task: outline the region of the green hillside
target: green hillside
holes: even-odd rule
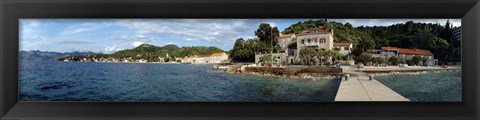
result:
[[[130,58],[134,60],[142,59],[147,60],[150,62],[160,60],[157,58],[162,57],[166,57],[166,56],[168,52],[169,57],[172,58],[176,58],[195,55],[206,55],[220,52],[224,52],[224,51],[216,47],[196,46],[189,46],[179,47],[175,45],[168,45],[160,47],[149,44],[143,44],[139,46],[132,49],[128,49],[120,51],[110,54],[97,54],[81,56],[74,56],[72,56],[81,59],[79,58],[106,58],[125,59]],[[58,60],[62,60],[66,58],[73,57],[69,56],[64,58]]]
[[[354,49],[352,52],[353,55],[358,55],[371,49],[378,49],[384,46],[389,46],[407,48],[427,49],[431,51],[436,55],[434,56],[442,61],[459,61],[461,48],[460,41],[456,41],[452,40],[452,30],[453,28],[449,22],[444,25],[428,23],[416,23],[411,21],[404,23],[396,24],[388,26],[364,26],[354,27],[349,23],[329,22],[325,22],[325,20],[309,20],[307,21],[299,22],[288,27],[281,33],[285,34],[290,33],[299,33],[303,30],[320,26],[329,29],[333,28],[334,36],[334,42],[350,42],[354,43]]]

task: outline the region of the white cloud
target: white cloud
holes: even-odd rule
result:
[[[64,35],[70,35],[79,33],[84,32],[92,31],[94,28],[75,28],[73,29],[64,31],[64,32],[60,34]]]
[[[37,20],[27,19],[23,19],[21,20],[20,21],[20,35],[23,37],[20,39],[44,39],[46,38],[42,33],[46,31],[42,29],[38,29],[40,28],[40,22]]]
[[[80,23],[69,27],[60,33],[60,35],[65,36],[72,35],[80,33],[89,32],[94,31],[101,28],[109,26],[114,25],[112,21],[107,20],[99,22],[95,20],[86,20],[89,22]]]
[[[129,36],[125,35],[115,36],[111,36],[110,38],[117,42],[133,42],[131,41],[147,42],[151,43],[158,42],[159,40],[155,38],[148,37],[144,35],[138,34],[140,35]]]
[[[165,43],[165,45],[176,45],[178,43],[171,42],[167,42],[169,43]]]
[[[127,20],[121,20],[117,21],[117,24],[124,26],[136,31],[136,34],[151,35],[176,38],[177,39],[191,41],[199,41],[219,43],[229,43],[237,38],[237,36],[240,36],[248,34],[253,34],[252,31],[258,27],[258,23],[262,20],[258,20],[257,22],[247,22],[244,20],[234,20],[233,22],[229,20],[215,19],[162,19],[158,20],[132,19]]]
[[[143,44],[145,44],[145,42],[137,41],[136,41],[132,43],[132,46],[137,47]]]
[[[104,53],[111,53],[116,52],[124,49],[122,48],[121,48],[116,45],[110,47],[106,47],[105,46]]]

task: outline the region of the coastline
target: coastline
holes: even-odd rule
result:
[[[357,70],[368,74],[387,74],[406,73],[416,73],[429,72],[446,71],[457,70],[461,70],[461,66],[449,66],[446,68],[445,68],[438,66],[433,66],[429,67],[419,66],[399,67],[387,66],[389,67],[367,67],[360,69]]]
[[[278,67],[266,67],[243,65],[225,65],[231,70],[225,70],[225,71],[213,69],[207,72],[223,72],[233,74],[248,74],[268,77],[285,78],[292,78],[315,79],[331,79],[336,78],[343,77],[351,71],[363,73],[371,75],[381,75],[404,74],[414,74],[434,72],[448,71],[461,70],[461,66],[449,66],[445,68],[438,66],[432,66],[428,67],[422,66],[414,66],[402,67],[394,66],[380,67],[366,66],[363,68],[358,68],[355,66],[340,66],[341,72],[330,72],[332,71],[322,72],[310,70],[296,70],[292,71],[292,69],[314,69],[335,68],[333,67],[305,66],[301,67],[286,66]],[[140,64],[183,64],[181,63],[172,63],[150,62],[90,62],[93,63],[117,63]],[[198,65],[212,65],[214,67],[222,63],[211,63],[209,64],[195,64]],[[263,69],[261,70],[247,70],[252,68]],[[74,61],[58,61],[61,62],[76,62]],[[194,64],[185,64],[188,65],[196,65]],[[277,70],[279,69],[285,69],[283,70]]]
[[[271,77],[282,78],[310,78],[314,79],[319,78],[334,78],[343,77],[347,74],[356,74],[379,75],[404,74],[408,74],[425,73],[433,72],[452,71],[461,70],[461,66],[449,66],[445,68],[438,66],[431,66],[427,67],[423,66],[417,66],[401,67],[395,66],[379,67],[367,66],[363,68],[358,68],[355,66],[342,66],[336,71],[329,71],[324,69],[331,69],[336,67],[322,67],[316,66],[294,67],[289,66],[279,67],[248,67],[240,65],[236,65],[232,66],[228,66],[229,70],[225,71],[226,73],[235,74],[250,74],[254,75]],[[297,70],[302,69],[304,70]]]

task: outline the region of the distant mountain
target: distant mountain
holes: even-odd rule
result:
[[[84,55],[95,54],[94,52],[67,52],[63,53],[57,52],[53,52],[34,50],[30,50],[32,51],[21,51],[19,52],[19,56],[20,60],[24,60],[41,61],[55,61],[59,58],[65,57],[68,56],[80,56]]]
[[[131,49],[122,50],[111,54],[104,54],[82,55],[78,55],[66,56],[62,58],[58,59],[59,60],[69,59],[75,61],[85,58],[91,60],[94,58],[103,58],[107,59],[108,58],[125,59],[138,60],[143,59],[149,62],[155,61],[159,61],[160,58],[164,58],[168,55],[169,59],[181,58],[186,56],[201,55],[206,55],[221,52],[226,52],[219,48],[212,46],[206,47],[208,46],[187,46],[179,47],[175,45],[166,45],[161,47],[149,44],[143,44]]]
[[[122,58],[130,57],[145,56],[153,56],[157,57],[160,56],[164,57],[167,53],[172,57],[182,57],[196,55],[204,55],[211,54],[219,52],[225,52],[219,48],[211,46],[210,47],[202,46],[189,46],[179,47],[175,45],[166,45],[162,47],[160,47],[148,44],[143,44],[139,46],[132,49],[129,49],[116,52],[110,55],[113,57]]]

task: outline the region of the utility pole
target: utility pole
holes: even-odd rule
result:
[[[272,35],[273,28],[271,27],[270,33],[271,37],[270,35],[271,39],[271,59],[272,65],[274,61],[273,57],[274,59],[273,54],[273,33]]]

